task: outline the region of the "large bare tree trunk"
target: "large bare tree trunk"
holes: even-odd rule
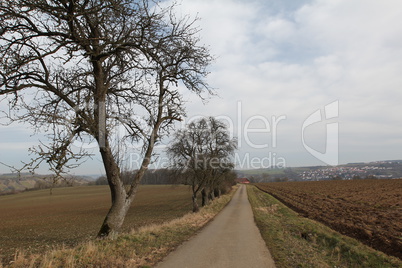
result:
[[[124,221],[126,215],[131,205],[133,198],[126,198],[126,193],[124,187],[118,186],[110,187],[112,193],[114,193],[114,200],[112,200],[112,205],[106,217],[105,218],[98,235],[99,238],[108,237],[112,237],[119,232]]]
[[[105,168],[111,193],[112,205],[104,221],[98,234],[98,238],[109,237],[119,232],[124,221],[126,215],[136,195],[139,183],[145,172],[149,164],[153,146],[153,142],[149,146],[141,167],[137,172],[128,192],[126,189],[123,181],[121,178],[121,174],[120,169],[114,158],[107,140],[105,142],[105,147],[101,147],[100,152],[105,164]]]
[[[141,167],[137,172],[132,182],[128,191],[126,189],[123,181],[121,178],[121,172],[112,152],[106,136],[100,145],[100,151],[103,161],[111,193],[112,205],[104,221],[98,234],[98,238],[111,237],[119,232],[129,209],[136,195],[140,181],[148,167],[153,150],[155,137],[158,126],[155,126],[144,157]]]
[[[109,145],[106,140],[104,146],[101,146],[100,151],[103,161],[108,181],[109,186],[111,193],[112,205],[104,221],[98,234],[98,237],[106,237],[110,235],[119,231],[123,223],[128,210],[130,207],[132,202],[132,198],[127,198],[127,194],[123,183],[120,177],[121,176],[120,169],[113,156]]]

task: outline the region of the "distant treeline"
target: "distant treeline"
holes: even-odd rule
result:
[[[154,170],[148,170],[145,174],[142,179],[141,184],[148,185],[160,185],[179,184],[183,184],[187,185],[189,184],[186,180],[185,176],[181,176],[177,174],[178,173],[168,169],[156,169]],[[236,174],[232,171],[227,174],[224,179],[225,181],[221,186],[220,190],[221,194],[225,194],[231,187],[231,186],[235,184]],[[130,185],[132,176],[135,176],[136,170],[132,171],[126,171],[122,172],[122,177],[123,181],[126,185]],[[106,176],[101,176],[92,184],[99,185],[106,185],[108,184]]]
[[[147,170],[144,176],[141,181],[141,184],[152,185],[157,185],[176,184],[181,183],[175,177],[171,171],[167,169],[158,169],[154,170]],[[135,169],[134,171],[126,171],[122,172],[122,177],[123,183],[127,185],[131,184],[132,180],[132,178],[136,173]],[[94,185],[106,185],[108,184],[106,176],[101,176],[95,181]]]
[[[70,187],[77,186],[85,184],[86,183],[79,182],[74,179],[64,179],[64,178],[59,180],[45,179],[41,179],[37,181],[36,180],[34,187],[30,190],[48,189],[53,188]]]

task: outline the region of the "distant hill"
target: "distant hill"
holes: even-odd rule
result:
[[[381,179],[402,178],[402,160],[385,160],[387,161],[382,161],[354,163],[336,166],[321,166],[299,167],[277,168],[246,170],[235,170],[239,177],[247,177],[252,182],[292,181],[311,180],[329,180],[333,179],[346,180],[355,179],[376,178]]]
[[[60,187],[82,185],[88,184],[91,178],[83,176],[66,176],[66,178],[59,180],[53,184],[53,179],[52,175],[43,175],[26,173],[22,173],[19,175],[15,173],[9,173],[0,175],[0,195],[5,194],[9,194],[28,190],[39,189],[43,189],[53,187]]]

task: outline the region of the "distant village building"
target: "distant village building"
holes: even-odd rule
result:
[[[238,183],[248,184],[251,182],[246,178],[237,178],[235,181]]]

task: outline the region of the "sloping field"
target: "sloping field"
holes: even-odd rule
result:
[[[275,197],[304,216],[320,221],[341,233],[357,239],[370,246],[387,254],[395,256],[402,259],[402,179],[395,180],[362,180],[340,181],[297,182],[265,183],[257,184],[257,187]]]
[[[95,237],[110,206],[110,194],[107,186],[90,186],[86,187],[53,188],[53,195],[49,195],[49,190],[26,192],[20,194],[5,196],[0,196],[0,259],[8,259],[15,253],[16,249],[22,249],[29,252],[40,252],[58,245],[72,246],[78,243]],[[182,216],[191,210],[191,196],[188,188],[184,186],[140,186],[137,196],[122,228],[127,231],[142,226],[155,223],[161,223]]]

